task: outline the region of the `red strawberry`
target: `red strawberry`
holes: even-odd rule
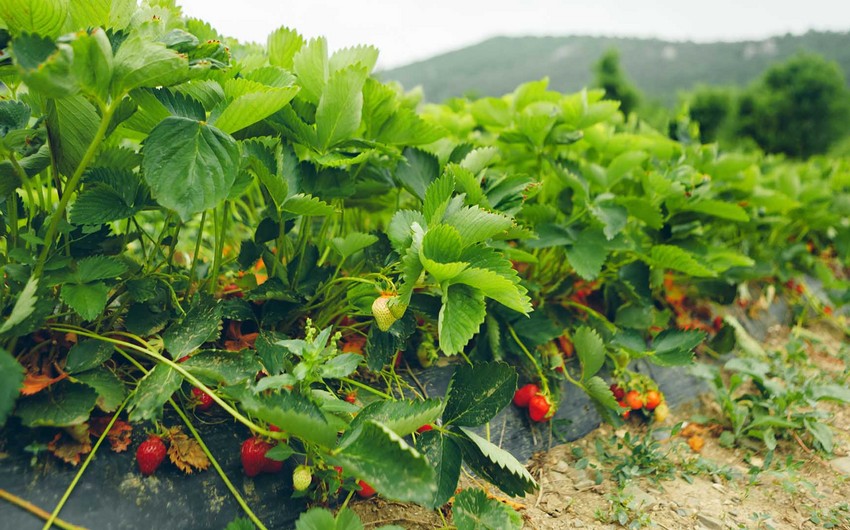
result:
[[[433,430],[433,426],[429,424],[425,424],[418,428],[416,432],[420,434],[424,433],[425,432]]]
[[[356,392],[351,391],[353,392],[349,392],[345,395],[344,400],[349,403],[354,404],[356,401],[356,396],[357,396]]]
[[[628,419],[630,416],[631,411],[624,401],[621,400],[617,402],[622,409],[626,409],[621,414],[623,418],[624,419]]]
[[[550,414],[551,408],[551,404],[546,396],[541,394],[537,394],[530,399],[528,407],[529,409],[529,415],[532,420],[536,422],[542,422],[547,420]]]
[[[214,402],[211,396],[202,390],[198,388],[193,388],[192,393],[195,399],[196,403],[196,408],[202,411],[206,411],[210,409],[214,403]]]
[[[358,480],[357,483],[361,488],[357,493],[360,497],[364,498],[368,498],[374,496],[376,492],[369,484],[362,480]]]
[[[615,399],[619,401],[623,399],[625,395],[625,390],[621,388],[618,384],[614,383],[615,384],[610,385],[610,389]]]
[[[643,400],[639,392],[635,390],[629,390],[625,395],[624,400],[627,406],[633,410],[637,410],[641,409],[644,405]]]
[[[263,472],[270,473],[275,473],[281,470],[283,465],[283,461],[277,461],[266,458],[265,455],[274,445],[258,437],[254,436],[244,441],[241,447],[241,459],[244,471],[247,476],[252,477],[256,476]]]
[[[524,408],[529,406],[529,403],[532,397],[536,395],[539,391],[539,387],[534,384],[526,384],[515,392],[513,403],[517,406]]]
[[[166,447],[162,440],[159,436],[150,435],[147,440],[143,441],[139,446],[136,452],[136,457],[138,468],[142,474],[148,476],[153,474],[161,464],[165,457],[167,452]]]
[[[663,401],[663,397],[659,391],[651,390],[646,393],[644,397],[645,401],[644,407],[648,410],[652,411]]]

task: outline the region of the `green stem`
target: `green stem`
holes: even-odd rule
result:
[[[7,196],[7,209],[9,218],[10,232],[10,238],[7,245],[6,251],[7,255],[10,250],[17,247],[18,233],[18,225],[19,223],[17,207],[17,193],[13,191],[12,193]]]
[[[28,501],[17,496],[5,490],[0,489],[0,499],[3,499],[14,505],[19,507],[42,519],[46,520],[51,516],[46,511]],[[53,522],[54,525],[64,530],[85,530],[85,528],[65,522],[57,517]]]
[[[225,235],[227,230],[227,226],[229,217],[228,212],[228,207],[229,203],[226,201],[221,205],[215,209],[220,212],[221,219],[219,223],[219,217],[214,212],[215,226],[215,253],[213,257],[213,265],[209,280],[209,293],[214,294],[217,287],[219,273],[221,266]]]
[[[106,135],[111,120],[123,97],[117,97],[105,110],[98,129],[77,168],[69,180],[61,196],[57,208],[52,217],[44,238],[45,244],[39,256],[32,275],[38,279],[43,271],[50,251],[53,245],[56,234],[69,202],[79,185],[85,171],[92,161]]]
[[[90,332],[83,328],[65,325],[51,325],[50,329],[62,332],[73,332],[81,336],[95,339],[128,349],[144,355],[160,363],[168,366],[176,371],[193,385],[208,394],[218,405],[235,419],[250,429],[264,436],[275,439],[283,439],[287,434],[280,432],[274,432],[259,426],[243,415],[221,398],[212,390],[185,369],[182,365],[171,360],[154,351],[145,340],[125,332],[114,332],[115,335],[127,337],[144,344],[146,348],[135,344]]]
[[[374,388],[349,378],[344,377],[339,379],[341,381],[351,385],[367,391],[385,399],[390,400],[395,400],[392,396]]]
[[[206,219],[206,210],[202,212],[198,230],[195,248],[193,253],[192,262],[189,273],[189,288],[186,297],[188,298],[192,291],[192,283],[195,278],[195,275],[199,258],[200,249],[203,237],[203,230]]]
[[[136,391],[134,390],[125,399],[115,412],[112,418],[98,439],[94,446],[57,505],[44,525],[42,530],[49,530],[56,520],[59,513],[70,496],[90,463],[93,459],[100,446],[113,426],[119,415]]]
[[[533,365],[537,373],[543,388],[543,393],[548,396],[550,395],[549,390],[548,379],[544,374],[537,360],[533,355],[526,347],[519,338],[514,329],[513,326],[508,325],[508,330],[515,342],[517,343]]]
[[[176,403],[171,397],[168,402],[184,422],[203,451],[238,503],[249,517],[260,530],[266,530],[265,526],[253,512],[235,487],[229,479],[215,458],[186,414]],[[145,374],[149,373],[139,362],[121,350],[117,350],[130,362],[138,369]]]
[[[184,422],[229,490],[238,504],[239,504],[248,517],[252,520],[259,530],[266,530],[266,526],[261,521],[254,513],[236,488],[227,476],[204,442],[186,414],[172,399],[168,399],[171,405]]]

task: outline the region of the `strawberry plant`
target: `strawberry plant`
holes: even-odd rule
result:
[[[127,450],[132,423],[149,422],[167,439],[169,459],[184,472],[214,467],[254,524],[262,526],[202,440],[185,408],[203,418],[227,415],[251,431],[243,449],[245,475],[279,471],[290,458],[297,467],[292,482],[299,494],[327,503],[338,489],[440,507],[455,493],[462,464],[510,495],[524,495],[536,485],[520,462],[486,438],[486,424],[513,400],[536,423],[557,416],[565,383],[579,387],[612,422],[624,411],[619,402],[663,422],[669,410],[655,383],[629,369],[637,359],[663,367],[689,364],[697,351],[731,351],[737,331],[708,303],[755,305],[749,287],[788,283],[789,296],[848,332],[839,307],[847,303],[850,240],[846,237],[849,163],[825,157],[796,162],[756,153],[721,153],[716,147],[672,140],[638,120],[628,119],[597,89],[567,95],[550,90],[546,79],[523,84],[508,95],[422,105],[421,95],[372,77],[379,51],[367,45],[332,51],[323,37],[307,40],[292,28],[278,28],[263,45],[233,42],[202,21],[185,18],[173,2],[2,0],[0,135],[0,427],[52,430],[48,450],[83,473],[104,439],[116,450]],[[829,443],[820,422],[794,405],[823,398],[823,391],[800,383],[805,400],[772,387],[764,367],[730,365],[776,401],[746,408],[732,389],[725,394],[733,435],[769,438],[782,426],[753,425],[749,417],[787,417],[825,448]],[[456,363],[446,397],[426,399],[405,375],[412,364]],[[458,527],[482,516],[503,527],[515,526],[515,517],[476,492],[461,492],[456,500]],[[163,449],[151,440],[139,460],[141,472],[154,471]],[[823,301],[799,280],[806,273],[827,289]],[[188,430],[162,424],[166,408],[174,411]]]

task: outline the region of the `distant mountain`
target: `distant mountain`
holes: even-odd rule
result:
[[[422,84],[428,101],[441,101],[447,98],[471,93],[479,96],[500,95],[511,91],[520,83],[549,76],[551,88],[567,92],[580,90],[593,80],[592,67],[609,48],[619,49],[623,69],[637,87],[651,99],[669,105],[676,102],[678,93],[701,83],[716,85],[743,86],[756,79],[769,64],[785,59],[799,51],[815,52],[839,63],[850,82],[850,32],[810,32],[803,35],[784,35],[761,41],[703,43],[666,41],[650,39],[579,36],[559,37],[497,37],[472,46],[405,66],[379,73],[382,79],[400,81],[407,89]]]

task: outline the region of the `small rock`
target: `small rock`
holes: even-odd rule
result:
[[[591,480],[585,479],[586,480],[581,480],[577,482],[573,485],[576,490],[581,490],[595,486],[595,482]]]
[[[690,518],[696,513],[695,510],[688,508],[680,508],[676,510],[677,515],[684,518]]]
[[[628,486],[623,489],[623,494],[633,499],[630,505],[633,505],[635,509],[650,510],[658,503],[658,499],[656,497],[641,489],[633,486]]]
[[[846,456],[844,457],[838,458],[831,460],[831,464],[834,469],[838,472],[850,477],[850,456]]]
[[[567,473],[572,469],[569,463],[565,461],[561,460],[554,466],[554,470],[560,473]]]
[[[697,513],[697,519],[699,523],[709,530],[724,530],[724,524],[719,520],[703,513]]]
[[[573,520],[572,526],[575,528],[584,528],[585,526],[585,524],[580,520],[575,520],[574,522]]]

